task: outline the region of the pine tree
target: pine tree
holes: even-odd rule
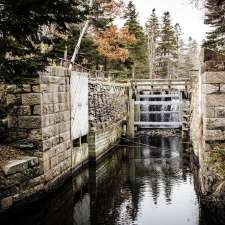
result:
[[[146,52],[147,46],[147,38],[142,27],[138,21],[138,14],[136,10],[135,5],[130,1],[125,12],[124,18],[126,22],[125,21],[125,26],[128,27],[129,33],[132,35],[134,35],[137,41],[136,44],[133,44],[129,46],[129,57],[126,61],[125,64],[130,70],[134,65],[138,70],[139,74],[140,74],[148,72],[148,68],[146,72],[147,54],[147,50]]]
[[[183,32],[182,34],[182,29],[179,23],[176,23],[174,26],[176,45],[176,54],[174,58],[174,62],[173,74],[174,77],[179,77],[181,73],[182,75],[183,69],[183,64],[182,59],[184,52],[184,42],[182,38]]]
[[[176,46],[177,54],[179,54],[179,51],[183,44],[182,35],[183,35],[181,27],[179,23],[176,23],[174,27],[176,42]]]
[[[148,38],[148,48],[149,66],[149,78],[152,79],[154,74],[155,68],[156,52],[157,44],[159,36],[159,23],[158,18],[155,12],[155,9],[153,9],[150,18],[147,20],[146,25],[146,31]]]
[[[159,72],[158,70],[159,75],[163,76],[170,75],[171,71],[170,73],[171,63],[172,65],[174,60],[177,56],[177,50],[176,52],[177,46],[175,34],[174,27],[172,26],[171,17],[169,12],[166,12],[163,14],[162,23],[160,34],[160,38],[159,45],[157,50],[160,57],[159,68]]]
[[[23,75],[36,75],[38,70],[42,70],[48,64],[49,60],[48,56],[41,46],[45,43],[54,47],[55,35],[56,33],[58,38],[60,34],[65,35],[68,31],[68,24],[80,22],[84,19],[87,9],[85,4],[80,0],[70,0],[66,1],[56,0],[37,0],[33,1],[29,0],[20,0],[16,1],[12,0],[2,0],[0,7],[0,78],[7,81],[20,80]],[[50,27],[54,27],[54,32],[43,36],[43,27]]]
[[[205,24],[210,24],[213,29],[212,31],[207,33],[207,38],[205,42],[204,40],[203,47],[210,48],[210,49],[224,52],[225,48],[224,49],[225,41],[225,25],[224,21],[225,9],[225,2],[220,0],[206,0],[205,6],[207,10],[206,15]]]
[[[171,17],[169,12],[165,12],[163,15],[162,21],[162,25],[160,35],[159,51],[162,57],[163,56],[168,56],[172,57],[176,55],[176,40],[174,27],[172,26]]]

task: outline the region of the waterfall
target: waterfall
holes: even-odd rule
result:
[[[179,92],[177,91],[167,91],[164,90],[160,91],[142,91],[140,94],[140,118],[141,128],[178,128],[180,125],[180,112],[179,114],[180,108],[180,103]]]

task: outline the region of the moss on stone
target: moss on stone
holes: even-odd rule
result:
[[[219,144],[215,146],[214,147],[210,153],[209,158],[210,163],[212,163],[213,167],[217,173],[221,176],[225,178],[225,143],[223,144]]]

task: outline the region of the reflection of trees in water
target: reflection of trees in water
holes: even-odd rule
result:
[[[182,156],[177,148],[179,148],[179,138],[165,139],[151,139],[148,137],[143,137],[135,141],[157,147],[159,148],[153,148],[139,144],[139,147],[129,147],[125,149],[121,149],[116,152],[107,160],[96,167],[90,168],[89,190],[90,192],[90,209],[91,225],[133,224],[137,219],[141,202],[146,191],[146,187],[150,188],[153,201],[156,205],[161,192],[163,192],[167,203],[171,203],[171,196],[174,184],[178,183],[183,179],[182,166]],[[183,173],[187,173],[185,169]]]
[[[163,188],[165,196],[166,203],[171,203],[172,200],[171,197],[173,186],[174,184],[179,182],[185,178],[186,178],[186,170],[182,171],[182,167],[180,167],[182,159],[182,148],[179,137],[167,138],[156,137],[152,138],[146,136],[141,138],[141,143],[146,144],[151,146],[148,148],[149,154],[146,153],[148,147],[144,146],[139,149],[145,153],[140,155],[144,158],[139,164],[137,170],[141,176],[147,176],[152,193],[153,200],[155,204],[157,204],[157,200],[160,194],[161,188]],[[147,154],[151,157],[146,158]],[[157,147],[159,148],[154,148],[153,146]]]

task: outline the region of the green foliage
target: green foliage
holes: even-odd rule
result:
[[[147,19],[146,26],[146,31],[148,35],[148,36],[152,36],[153,37],[153,41],[157,41],[155,40],[159,37],[160,31],[159,20],[155,12],[155,8],[154,10],[153,8],[151,16]]]
[[[162,22],[161,32],[160,36],[160,40],[158,50],[160,54],[160,55],[164,56],[169,55],[176,56],[177,45],[176,40],[174,27],[172,26],[171,17],[169,12],[165,12],[163,15]]]
[[[218,51],[223,52],[225,51],[224,44],[225,46],[225,25],[224,21],[225,7],[225,3],[224,1],[212,0],[206,0],[206,2],[205,6],[207,10],[206,11],[206,18],[205,23],[211,25],[212,29],[212,31],[208,32],[207,35],[207,39],[204,41],[203,46],[204,47],[214,50]]]
[[[126,61],[125,63],[125,67],[131,70],[131,68],[135,65],[136,68],[140,68],[139,72],[140,74],[146,71],[140,69],[145,66],[147,62],[147,38],[142,27],[138,21],[138,14],[136,10],[135,5],[130,1],[125,12],[124,18],[126,22],[125,21],[125,26],[127,26],[130,34],[135,36],[137,40],[136,44],[133,44],[129,46],[129,57]]]
[[[48,54],[44,53],[41,47],[41,43],[47,43],[53,47],[55,39],[55,34],[66,34],[68,31],[68,24],[73,23],[80,22],[84,19],[87,8],[81,0],[69,0],[65,1],[57,0],[16,0],[18,1],[10,0],[2,0],[0,7],[0,50],[1,48],[0,57],[0,78],[8,82],[17,80],[16,81],[20,80],[22,76],[34,76],[39,70],[43,70],[48,63]],[[43,29],[50,27],[54,28],[54,32],[51,32],[44,34]]]
[[[220,145],[214,147],[214,148],[210,154],[209,157],[209,162],[213,164],[213,166],[218,174],[224,177],[225,177],[225,146],[224,144],[220,144]]]

